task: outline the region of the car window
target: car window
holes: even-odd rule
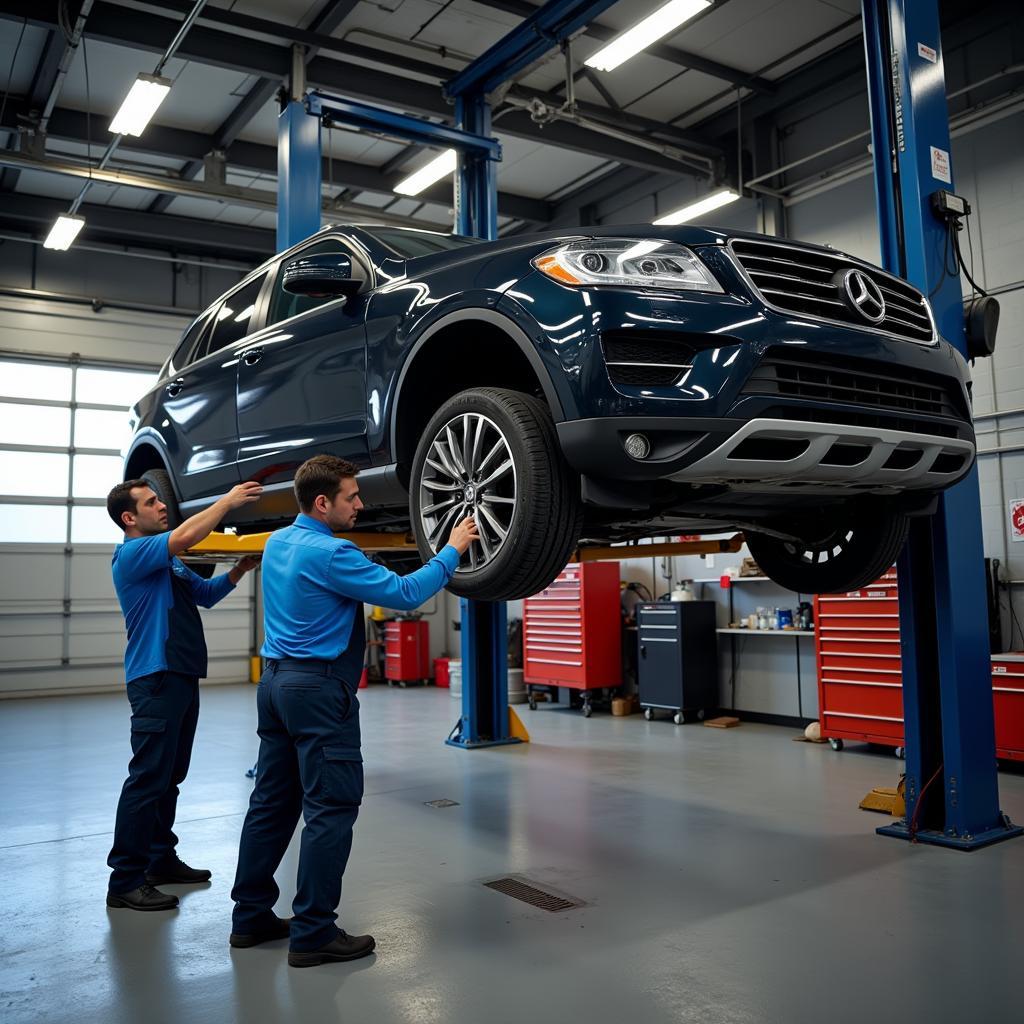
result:
[[[229,294],[214,315],[212,330],[204,354],[207,355],[220,350],[244,337],[252,331],[250,324],[256,311],[257,303],[266,275],[259,276],[241,288]]]
[[[337,296],[306,296],[289,293],[283,289],[284,267],[296,259],[312,255],[331,252],[343,252],[351,257],[354,277],[361,282],[361,287],[367,282],[368,276],[362,261],[353,251],[351,247],[337,238],[326,238],[292,254],[280,265],[271,298],[267,324],[274,324],[329,302],[337,300]]]
[[[186,331],[170,360],[170,368],[176,371],[187,365],[192,361],[192,353],[197,350],[198,344],[209,321],[208,315],[204,314],[198,318]]]

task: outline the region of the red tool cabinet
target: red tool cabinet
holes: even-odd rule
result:
[[[993,691],[997,758],[1024,761],[1024,653],[992,655]]]
[[[904,741],[897,578],[895,568],[871,586],[845,595],[822,595],[815,598],[816,633],[821,731],[838,750],[845,738],[902,748]],[[997,758],[1024,760],[1024,653],[992,655],[992,678]]]
[[[550,586],[538,594],[524,600],[524,683],[563,687],[581,691],[615,687],[621,685],[620,567],[618,562],[592,562],[568,565]]]
[[[904,740],[898,596],[896,573],[894,568],[871,586],[843,595],[833,594],[815,596],[816,642],[820,718],[822,734],[839,750],[845,738],[902,748]]]
[[[427,681],[430,676],[429,653],[429,624],[423,620],[398,620],[385,623],[385,678],[390,681],[406,682],[411,681]]]

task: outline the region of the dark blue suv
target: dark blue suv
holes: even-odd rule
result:
[[[242,479],[265,483],[265,498],[229,523],[244,531],[273,528],[294,515],[294,469],[311,454],[330,451],[357,463],[366,505],[360,529],[413,532],[424,558],[443,544],[453,523],[474,511],[482,532],[451,584],[453,592],[483,600],[509,600],[539,591],[553,579],[579,543],[740,529],[764,573],[802,593],[850,590],[870,582],[891,565],[905,539],[910,516],[931,514],[936,494],[968,473],[975,451],[965,359],[939,337],[926,299],[905,281],[829,248],[711,228],[644,225],[519,236],[492,242],[389,227],[331,227],[265,263],[191,324],[152,389],[134,408],[135,434],[125,465],[126,477],[147,476],[178,516],[193,514]]]

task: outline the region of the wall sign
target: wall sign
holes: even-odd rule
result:
[[[1012,541],[1017,542],[1024,541],[1024,499],[1011,499],[1009,503],[1010,532]]]

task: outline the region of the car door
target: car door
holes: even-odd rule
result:
[[[202,327],[196,346],[180,357],[188,361],[164,386],[163,413],[168,422],[165,428],[181,499],[182,512],[186,515],[209,503],[208,498],[224,493],[238,482],[237,455],[237,431],[235,415],[236,353],[230,346],[246,337],[256,316],[267,275],[265,271],[246,281],[215,304]]]
[[[345,239],[332,236],[293,252],[277,264],[267,303],[266,326],[240,349],[237,373],[238,464],[241,480],[257,479],[268,489],[267,500],[277,491],[290,493],[295,469],[310,456],[324,452],[339,455],[361,466],[367,464],[365,370],[366,352],[365,329],[366,294],[372,285],[372,271],[362,254]],[[297,296],[284,291],[282,284],[284,265],[301,256],[339,250],[351,256],[354,273],[365,282],[359,293],[348,298]]]

